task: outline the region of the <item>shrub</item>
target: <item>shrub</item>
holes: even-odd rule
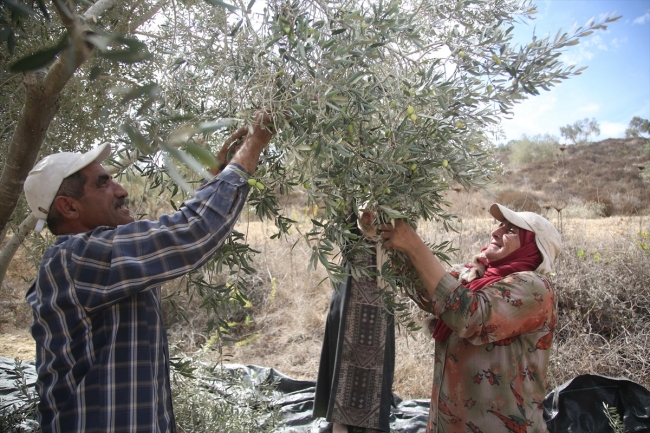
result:
[[[558,151],[559,144],[557,138],[548,134],[543,135],[537,135],[530,137],[523,135],[521,139],[517,140],[511,140],[508,144],[511,150],[510,159],[511,164],[517,166],[539,161],[550,160],[554,158]]]
[[[603,217],[608,217],[613,215],[614,211],[614,205],[610,199],[605,197],[593,195],[586,198],[586,205],[592,207],[597,215]]]
[[[203,433],[226,432],[230,433],[271,432],[276,429],[281,420],[279,412],[273,405],[273,388],[275,384],[263,380],[253,382],[242,377],[242,371],[224,369],[217,365],[210,365],[191,358],[184,358],[172,371],[174,412],[179,433]]]
[[[550,387],[554,387],[576,376],[587,372],[615,377],[626,377],[647,387],[650,382],[650,294],[647,288],[649,283],[650,255],[642,249],[642,241],[636,244],[630,243],[629,237],[621,236],[598,243],[587,244],[584,238],[567,239],[554,277],[558,296],[559,313],[554,355],[551,360],[550,373]]]

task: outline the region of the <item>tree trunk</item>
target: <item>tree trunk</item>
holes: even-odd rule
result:
[[[9,265],[18,248],[29,233],[34,229],[37,219],[33,214],[30,214],[21,224],[15,234],[5,246],[0,253],[0,287],[1,287]]]
[[[4,229],[15,209],[18,199],[23,191],[24,182],[29,172],[33,167],[49,127],[58,107],[57,102],[59,95],[67,83],[82,63],[86,61],[92,52],[92,48],[87,45],[79,28],[74,38],[74,51],[65,50],[53,64],[47,72],[39,71],[26,73],[24,81],[26,89],[24,106],[9,147],[6,161],[0,176],[0,231]],[[68,66],[71,53],[74,57],[72,67]]]
[[[40,71],[26,73],[24,79],[26,88],[25,103],[9,147],[5,164],[0,175],[0,233],[7,233],[7,227],[23,189],[24,182],[29,172],[33,167],[49,127],[57,111],[57,100],[68,82],[81,65],[91,56],[92,48],[85,41],[85,21],[99,17],[116,4],[118,0],[99,0],[86,11],[82,18],[77,16],[72,20],[58,10],[55,1],[54,6],[62,20],[73,36],[74,50],[65,50],[46,72]],[[21,235],[20,229],[0,253],[0,284],[4,278],[8,265],[20,244],[35,225],[35,218],[30,214],[19,226],[27,231]],[[143,15],[149,20],[165,4],[167,0],[160,0]],[[135,29],[144,23],[143,19],[135,19]],[[71,63],[69,58],[70,54],[74,56]],[[12,251],[9,245],[15,246]],[[29,223],[33,218],[34,224]]]

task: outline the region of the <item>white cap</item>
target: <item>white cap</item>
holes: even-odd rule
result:
[[[562,244],[561,238],[555,227],[545,217],[533,212],[516,212],[511,210],[500,204],[495,203],[490,206],[489,211],[494,218],[501,222],[505,220],[520,228],[531,231],[535,234],[535,238],[536,244],[543,257],[543,261],[539,266],[536,271],[544,274],[548,274],[552,272],[555,260],[561,252]]]
[[[110,143],[104,143],[96,148],[84,153],[63,152],[50,155],[39,161],[30,172],[24,183],[24,189],[28,205],[31,210],[38,220],[35,230],[40,232],[47,217],[49,210],[64,179],[84,168],[94,161],[100,163],[110,155],[111,151]]]

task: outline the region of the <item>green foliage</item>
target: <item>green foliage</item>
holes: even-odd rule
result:
[[[638,239],[636,242],[637,246],[645,253],[650,256],[650,233],[641,231],[638,234]]]
[[[588,139],[592,134],[596,136],[600,135],[600,128],[598,122],[593,118],[590,120],[586,118],[577,121],[572,125],[567,125],[563,127],[560,127],[560,132],[562,137],[570,141],[574,144],[588,144]]]
[[[156,43],[157,55],[167,60],[166,79],[161,82],[157,111],[146,108],[130,119],[136,131],[139,122],[147,143],[169,143],[177,139],[216,149],[227,131],[202,129],[200,121],[231,119],[238,123],[250,121],[254,109],[265,108],[275,112],[278,134],[263,158],[254,179],[266,187],[252,189],[248,199],[258,217],[274,220],[281,238],[293,224],[282,213],[278,199],[298,186],[306,187],[309,205],[322,209],[303,236],[312,250],[311,266],[324,265],[333,283],[341,280],[343,273],[337,253],[354,254],[358,239],[351,233],[348,218],[362,202],[378,209],[378,222],[388,222],[391,218],[436,219],[447,225],[451,220],[441,195],[456,181],[467,188],[487,183],[496,167],[488,137],[501,114],[508,113],[515,103],[577,72],[558,63],[554,53],[604,25],[592,23],[570,35],[559,33],[555,39],[537,39],[524,47],[512,46],[510,34],[515,17],[527,17],[535,11],[528,3],[511,1],[450,3],[441,1],[370,3],[349,1],[334,5],[298,1],[267,5],[261,16],[246,10],[233,14],[198,4],[188,7],[185,21],[163,23],[161,30],[195,42],[179,50],[174,38],[164,36]]]
[[[12,372],[15,377],[14,386],[20,393],[19,395],[20,401],[10,406],[3,405],[0,409],[0,431],[10,433],[40,433],[41,429],[37,421],[36,410],[39,399],[34,390],[27,381],[22,363],[20,359],[16,359],[14,368]]]
[[[557,138],[549,134],[530,136],[524,135],[518,140],[512,140],[507,144],[510,149],[510,164],[518,166],[538,161],[550,160],[554,158],[558,151],[559,143]]]
[[[625,132],[625,138],[633,138],[640,137],[644,134],[650,134],[650,121],[647,119],[642,119],[641,117],[635,116],[631,120]]]
[[[621,416],[618,412],[616,407],[610,407],[603,401],[604,412],[608,420],[609,425],[612,429],[614,433],[625,433],[625,427]]]
[[[256,377],[251,381],[242,380],[241,372],[225,370],[218,365],[207,365],[194,359],[184,359],[182,370],[172,369],[174,412],[179,432],[198,433],[226,432],[230,433],[267,432],[275,431],[282,420],[278,410],[273,405],[275,383]]]

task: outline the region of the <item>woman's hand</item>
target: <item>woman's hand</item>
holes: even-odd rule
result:
[[[436,287],[445,274],[445,270],[438,260],[424,242],[410,225],[404,220],[395,220],[394,226],[389,224],[380,226],[381,236],[384,242],[384,246],[388,251],[395,250],[405,253],[413,265],[426,289],[429,294],[430,299],[433,299]]]
[[[390,251],[395,250],[400,251],[409,255],[414,251],[418,244],[424,244],[419,236],[409,224],[404,220],[397,219],[394,226],[390,224],[380,226],[381,236],[384,242],[384,247]]]

